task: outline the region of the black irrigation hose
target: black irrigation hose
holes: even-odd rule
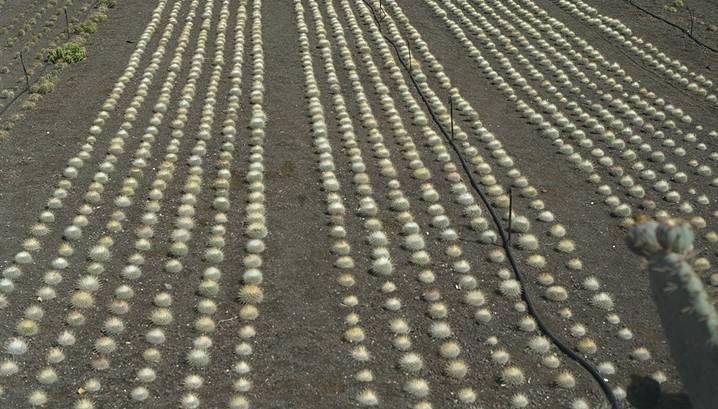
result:
[[[42,79],[42,75],[47,71],[47,68],[55,64],[46,61],[41,68],[40,74],[37,79],[33,81],[16,95],[13,99],[9,101],[7,105],[0,109],[0,120],[5,112],[12,107],[15,102],[23,95],[27,93],[31,90],[32,86],[38,83]],[[93,0],[88,9],[81,17],[87,17],[95,8],[99,2],[99,0]],[[69,33],[69,27],[68,30]]]
[[[366,0],[361,0],[371,11],[372,15],[378,26],[382,35],[388,43],[392,45],[403,68],[407,70],[414,87],[425,105],[432,119],[455,152],[473,188],[480,197],[498,230],[502,240],[502,245],[512,268],[523,289],[522,295],[530,315],[533,316],[539,328],[556,346],[563,353],[587,370],[598,383],[610,404],[612,409],[620,409],[620,405],[611,388],[593,364],[575,352],[558,338],[546,325],[534,305],[529,294],[525,278],[513,256],[507,234],[489,201],[475,180],[468,165],[456,145],[452,137],[445,129],[436,116],[428,101],[413,76],[410,68],[406,64],[393,40],[381,31],[381,22],[376,13],[373,6]]]
[[[708,50],[715,53],[718,53],[718,49],[712,47],[704,43],[695,37],[692,33],[685,29],[670,21],[647,10],[636,4],[631,0],[623,0],[628,4],[648,15],[665,23],[679,30],[695,43]]]

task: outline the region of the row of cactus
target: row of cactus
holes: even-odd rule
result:
[[[639,58],[646,64],[651,66],[655,70],[663,74],[665,78],[669,79],[682,88],[703,99],[707,102],[714,105],[718,104],[718,96],[714,93],[718,86],[703,74],[692,71],[682,62],[678,59],[673,58],[663,52],[658,47],[638,36],[619,19],[610,17],[602,14],[595,8],[580,0],[553,0],[558,6],[590,26],[594,27],[610,37],[617,46],[621,46],[631,53],[634,57]]]
[[[48,2],[44,1],[34,1],[26,6],[8,25],[0,26],[0,40],[3,44],[0,48],[0,108],[7,110],[0,121],[0,140],[9,137],[13,129],[24,120],[29,111],[35,108],[44,95],[53,91],[66,64],[53,65],[52,69],[46,70],[46,60],[52,51],[69,44],[81,47],[97,29],[97,25],[107,20],[108,5],[103,2],[98,3],[93,0],[80,1],[65,0]],[[74,27],[80,27],[80,18],[87,18],[86,22],[94,27],[94,31],[77,31],[71,41],[67,42],[64,16],[64,12],[69,13],[68,25],[71,33]],[[24,57],[24,63],[31,81],[29,96],[22,98],[22,93],[26,85],[24,71],[18,56],[21,52]],[[11,110],[11,104],[18,106]]]
[[[474,133],[475,129],[482,127],[479,113],[470,108],[469,102],[462,99],[458,88],[452,88],[452,82],[436,58],[432,55],[418,30],[414,29],[396,1],[388,0],[386,4],[387,15],[381,23],[387,27],[388,36],[393,37],[399,48],[399,53],[406,56],[409,44],[415,51],[413,55],[413,75],[437,113],[446,110],[432,102],[441,100],[424,81],[427,76],[434,76],[441,86],[450,90],[455,105],[466,118],[453,125],[457,127],[456,140],[462,140],[463,145],[481,142],[485,143],[491,154],[487,161],[498,158],[498,169],[508,165],[514,167],[505,175],[514,178],[521,175],[508,154],[509,146],[505,146],[487,130]],[[526,259],[527,266],[541,270],[554,266],[565,255],[564,263],[572,272],[571,276],[575,279],[581,277],[583,290],[592,293],[587,302],[597,310],[606,310],[605,321],[611,325],[604,328],[613,331],[615,327],[617,338],[626,342],[617,348],[631,347],[630,358],[642,362],[643,371],[656,366],[648,349],[635,343],[641,342],[625,324],[618,314],[619,306],[605,290],[598,279],[584,274],[587,269],[582,262],[575,242],[569,239],[567,229],[558,223],[545,230],[540,224],[530,224],[528,219],[514,215],[512,231],[522,233],[516,243],[520,250],[535,251],[541,248],[538,238],[544,235],[561,239],[555,246],[556,252],[547,257],[541,254],[531,254]],[[573,338],[578,338],[575,348],[583,354],[590,356],[600,373],[612,383],[618,384],[622,362],[617,366],[609,361],[600,361],[608,357],[606,345],[597,345],[591,329],[587,329],[580,321],[584,313],[596,313],[583,311],[576,314],[564,301],[572,298],[565,287],[560,286],[550,271],[541,271],[537,276],[538,282],[546,288],[545,298],[557,303],[560,318],[572,323],[566,326],[566,332]],[[513,187],[521,187],[521,197],[531,198],[529,212],[536,212],[536,220],[547,223],[556,221],[554,215],[546,208],[539,191],[528,184],[528,179],[514,180]],[[521,289],[507,272],[500,293],[508,296],[512,294],[521,295]],[[427,0],[426,4],[440,17],[445,16],[443,6],[450,7],[455,1],[440,3]],[[411,39],[410,43],[395,34],[394,17],[406,29]],[[497,180],[487,180],[482,176],[481,183],[487,185],[486,194],[493,196],[491,190],[498,185]],[[464,142],[460,124],[475,121],[468,129],[470,137]],[[652,377],[659,382],[664,382],[666,377],[662,370],[651,369]],[[503,204],[503,197],[499,196],[492,202],[499,209],[508,208],[508,196]],[[627,397],[625,389],[617,385],[614,389],[614,395],[621,400]],[[451,25],[448,19],[442,18],[453,34],[463,29],[457,24]],[[489,61],[472,50],[470,54],[480,60],[480,67],[484,67]],[[598,184],[602,178],[594,172],[590,179]],[[529,227],[539,233],[543,228],[544,234],[528,234]],[[555,363],[550,357],[544,363],[550,367]],[[602,185],[598,191],[612,190],[606,185]],[[476,170],[481,176],[485,171],[477,166]],[[456,38],[463,43],[466,37],[460,35]],[[429,67],[425,75],[421,66]],[[513,87],[497,87],[508,91]],[[614,356],[618,349],[610,347]],[[577,403],[577,407],[583,407],[584,403]],[[525,223],[527,228],[518,228]],[[465,157],[472,157],[465,151]],[[524,202],[520,198],[519,207]]]

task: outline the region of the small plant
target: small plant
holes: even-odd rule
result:
[[[102,11],[94,11],[89,17],[86,22],[91,22],[97,24],[103,22],[108,18],[107,14]]]
[[[409,373],[416,373],[420,371],[423,367],[424,363],[420,355],[412,352],[413,353],[408,353],[403,356],[400,361],[400,367],[405,371]]]
[[[357,401],[363,406],[374,406],[378,405],[379,401],[377,395],[373,390],[369,389],[364,389],[357,397]]]
[[[14,98],[15,94],[13,90],[9,89],[3,89],[0,93],[0,98],[5,99],[10,99]]]
[[[80,24],[75,26],[74,29],[75,33],[80,34],[84,33],[88,34],[92,34],[96,32],[97,30],[97,23],[89,19],[84,22]]]
[[[676,12],[680,9],[684,7],[684,1],[682,0],[674,0],[673,2],[668,4],[664,5],[664,9],[667,11],[672,12]]]
[[[32,406],[44,406],[47,402],[47,396],[45,392],[41,390],[35,390],[29,395],[28,399],[28,403]]]
[[[525,381],[525,377],[522,370],[515,366],[511,366],[513,367],[508,367],[503,370],[500,377],[501,381],[506,384],[515,386],[523,384]]]
[[[86,49],[75,42],[69,42],[48,52],[48,62],[55,64],[64,62],[69,64],[76,63],[85,59],[86,57]]]
[[[39,382],[44,385],[50,385],[56,382],[58,378],[57,373],[52,368],[48,367],[43,369],[39,371],[36,377]]]
[[[117,1],[115,0],[100,0],[98,4],[99,4],[100,7],[113,8],[115,8],[117,4]]]
[[[59,78],[57,73],[54,71],[44,75],[31,87],[31,93],[36,94],[44,95],[54,91]]]
[[[430,390],[429,385],[424,379],[418,378],[414,378],[406,382],[404,386],[404,391],[409,394],[416,398],[423,398],[429,395]]]

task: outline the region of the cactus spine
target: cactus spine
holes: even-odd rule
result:
[[[693,270],[688,261],[693,248],[693,231],[688,223],[676,220],[669,220],[660,224],[654,221],[638,224],[629,231],[626,241],[632,251],[646,259],[651,293],[661,319],[671,351],[688,394],[695,409],[708,409],[718,407],[718,396],[715,392],[715,380],[718,375],[718,315],[707,294],[699,277]]]

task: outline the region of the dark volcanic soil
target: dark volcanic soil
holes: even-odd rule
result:
[[[597,408],[604,396],[585,371],[562,354],[562,367],[576,374],[577,388],[560,391],[552,383],[558,371],[546,369],[525,346],[530,336],[515,329],[523,314],[516,311],[514,301],[498,295],[500,265],[487,262],[488,253],[499,246],[480,244],[461,205],[454,201],[440,161],[423,138],[381,56],[356,1],[348,1],[370,49],[360,50],[340,0],[318,0],[337,75],[369,176],[395,266],[393,281],[403,305],[397,313],[382,307],[384,278],[370,273],[372,245],[368,243],[347,146],[343,145],[314,19],[307,0],[302,0],[315,73],[346,211],[346,229],[356,263],[358,310],[373,359],[361,366],[350,356],[351,346],[342,339],[349,307],[342,304],[343,288],[337,284],[329,222],[308,109],[293,1],[263,0],[264,103],[267,120],[264,154],[267,236],[262,268],[264,297],[249,358],[251,388],[245,393],[254,408],[343,408],[357,406],[356,395],[366,386],[354,378],[359,366],[373,369],[375,380],[367,385],[378,392],[384,407],[393,409],[418,403],[401,389],[410,376],[396,366],[403,353],[392,347],[389,320],[404,316],[412,326],[413,351],[423,355],[425,367],[420,374],[432,387],[426,400],[438,408],[470,408],[458,399],[457,390],[471,386],[485,409],[507,408],[510,396],[519,391],[531,398],[530,408],[568,408],[574,398],[585,397]],[[553,250],[559,240],[548,235],[552,223],[539,223],[527,197],[516,197],[515,210],[529,217],[548,265],[540,270],[526,266],[526,252],[516,250],[539,312],[558,337],[575,347],[569,328],[580,321],[600,347],[592,362],[612,361],[619,372],[608,381],[625,389],[635,380],[662,371],[667,377],[663,390],[680,395],[682,388],[639,261],[624,245],[625,230],[595,188],[516,108],[481,71],[447,27],[421,0],[395,0],[467,102],[477,110],[485,127],[493,132],[559,223],[566,227],[578,250],[570,256]],[[199,193],[192,246],[181,275],[170,275],[163,270],[178,205],[212,70],[221,1],[215,1],[206,53],[175,174],[166,191],[153,249],[147,253],[146,274],[135,285],[134,309],[126,316],[128,330],[97,395],[89,395],[98,408],[123,408],[131,405],[176,408],[185,390],[183,376],[197,372],[206,378],[198,393],[204,408],[226,407],[229,396],[238,393],[233,366],[241,323],[237,318],[246,241],[244,208],[248,199],[250,88],[252,79],[251,0],[247,0],[242,92],[232,174],[222,286],[216,298],[218,329],[213,335],[212,365],[192,370],[185,357],[195,335],[191,326],[197,315],[197,287],[205,267],[202,257],[214,213],[211,187],[222,141],[220,133],[228,102],[237,0],[231,0],[223,72],[217,93],[213,133],[202,165],[205,188]],[[144,0],[121,0],[86,46],[89,58],[64,70],[55,91],[45,96],[0,144],[0,271],[9,266],[53,191],[68,160],[80,150],[95,117],[124,68],[157,3]],[[178,1],[182,3],[173,36],[111,178],[72,259],[73,266],[57,289],[59,298],[48,303],[39,334],[32,338],[21,373],[0,381],[0,408],[28,408],[27,395],[40,385],[34,375],[46,365],[45,354],[64,324],[70,294],[87,261],[84,257],[94,241],[107,232],[104,226],[146,127],[185,23],[190,0],[170,0],[135,73],[74,185],[33,264],[27,266],[8,307],[0,311],[0,342],[16,336],[15,325],[32,302],[62,238],[62,228],[70,223],[97,168],[167,24],[167,15]],[[78,389],[94,373],[89,364],[114,288],[122,282],[118,274],[133,249],[134,231],[169,138],[181,88],[186,80],[206,0],[199,0],[195,22],[158,139],[124,230],[114,235],[113,259],[107,264],[95,309],[62,367],[59,382],[46,388],[53,399],[45,407],[68,409],[79,396]],[[432,225],[429,203],[421,198],[421,181],[411,177],[412,161],[403,155],[408,146],[394,132],[367,67],[369,59],[377,66],[412,142],[417,148],[450,219],[495,318],[489,326],[476,324],[473,307],[465,305],[439,229]],[[363,87],[416,222],[421,226],[438,279],[430,286],[415,279],[421,269],[409,262],[411,253],[402,246],[402,226],[390,204],[389,178],[382,174],[368,131],[362,127],[359,103],[330,23],[325,1],[333,1]],[[548,0],[535,3],[560,20],[642,84],[686,111],[708,131],[718,128],[718,108],[709,106],[630,55],[627,50]],[[621,0],[590,2],[605,15],[619,18],[639,36],[715,82],[718,57]],[[173,293],[175,322],[166,329],[167,340],[149,401],[141,404],[128,400],[142,359],[153,296],[164,289]],[[464,380],[453,380],[444,374],[445,361],[437,352],[440,342],[428,335],[433,322],[421,293],[430,287],[442,292],[450,321],[470,372]],[[529,376],[526,385],[512,389],[496,380],[501,368],[490,360],[493,349],[484,342],[494,335]],[[718,48],[718,10],[707,0],[690,2],[696,17],[695,36]],[[604,312],[588,304],[592,293],[582,288],[583,280],[595,275],[614,300],[622,325],[608,325]],[[498,182],[507,188],[513,181],[471,130],[471,122],[461,117],[457,121],[492,168]],[[571,294],[563,305],[546,301],[536,277],[546,270]],[[718,197],[706,179],[690,173],[689,183],[674,188],[693,201],[692,188],[698,188],[714,202]],[[654,0],[636,2],[682,26],[691,22],[685,10],[669,14]],[[637,214],[640,201],[627,196],[605,166],[595,170]],[[17,0],[0,7],[0,25],[23,12]],[[703,234],[716,227],[712,203],[695,211],[709,223]],[[700,236],[697,249],[715,265],[715,247]],[[419,57],[432,89],[443,99],[447,93]],[[646,364],[628,357],[636,347],[646,347],[653,356]],[[690,152],[710,166],[708,154],[718,149],[716,140],[706,140],[707,152]],[[601,142],[596,143],[628,170],[631,164]],[[615,333],[624,325],[633,331],[633,341],[619,340]],[[581,257],[584,269],[572,270],[565,266],[571,257]],[[602,93],[584,87],[581,93],[596,102]],[[561,306],[570,306],[575,317],[567,320],[558,313]],[[485,52],[487,60],[503,75],[498,59]],[[479,47],[480,41],[461,23],[467,37]],[[669,211],[679,213],[678,205],[657,201]],[[679,166],[688,169],[688,159],[670,157]],[[398,34],[406,39],[409,31],[397,22]],[[402,70],[403,82],[411,84],[409,74]],[[508,59],[524,74],[512,55]],[[670,409],[687,409],[682,403]]]

